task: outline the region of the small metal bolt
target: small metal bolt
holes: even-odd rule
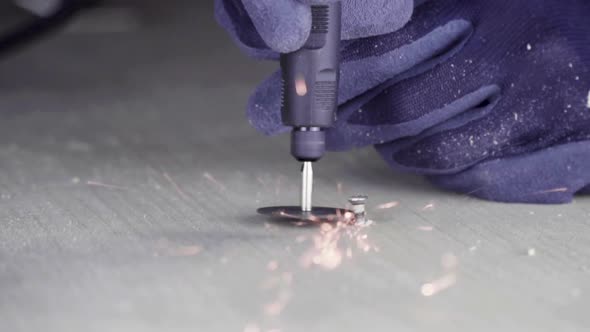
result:
[[[365,222],[366,212],[366,203],[368,199],[368,196],[364,195],[354,195],[349,198],[349,202],[352,206],[352,209],[355,215],[355,218],[357,222],[361,222],[361,223]]]

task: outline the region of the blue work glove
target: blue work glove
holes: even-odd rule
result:
[[[278,58],[278,53],[288,53],[300,49],[308,39],[311,29],[311,12],[310,3],[314,4],[335,2],[337,0],[215,0],[215,11],[217,20],[230,34],[242,49],[249,55],[259,58]],[[383,34],[398,30],[408,22],[412,14],[414,4],[414,0],[344,0],[342,8],[342,40],[347,40]]]
[[[431,0],[415,8],[412,20],[400,31],[343,43],[338,119],[334,128],[327,132],[329,150],[340,150],[373,145],[393,168],[426,175],[436,184],[449,189],[487,199],[511,202],[563,203],[571,201],[574,193],[590,193],[590,22],[590,0]],[[280,73],[276,73],[259,86],[249,102],[248,113],[254,127],[267,134],[276,134],[286,130],[280,123]]]

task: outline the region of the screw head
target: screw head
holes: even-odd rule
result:
[[[368,201],[368,196],[366,195],[354,195],[349,198],[349,202],[353,205],[361,205],[366,204],[367,199]]]

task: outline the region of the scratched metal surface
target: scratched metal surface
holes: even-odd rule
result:
[[[580,331],[590,328],[590,261],[590,199],[582,198],[567,206],[538,206],[494,204],[439,191],[417,178],[390,172],[371,149],[345,154],[331,154],[316,167],[316,203],[323,205],[343,205],[348,194],[360,192],[370,195],[370,216],[376,223],[366,228],[341,230],[337,248],[344,257],[308,254],[321,230],[267,223],[253,212],[260,206],[297,202],[298,166],[289,158],[287,138],[266,139],[250,128],[241,111],[252,87],[275,67],[245,59],[211,20],[209,3],[199,8],[188,8],[169,21],[122,33],[72,33],[50,39],[0,64],[0,323],[5,331],[496,331]],[[319,266],[301,264],[316,255]],[[321,237],[329,240],[334,230]]]

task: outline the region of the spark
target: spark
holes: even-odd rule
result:
[[[129,188],[120,186],[109,184],[107,184],[95,181],[87,181],[86,184],[90,186],[93,186],[106,188],[120,190],[127,190],[125,191],[132,190]]]
[[[271,271],[275,271],[277,270],[279,266],[278,262],[273,260],[274,261],[270,261],[267,265],[267,270]]]
[[[434,227],[432,226],[418,226],[417,229],[421,231],[426,231],[428,232],[433,231]]]
[[[422,295],[426,297],[430,297],[435,295],[455,285],[457,278],[454,273],[450,273],[440,278],[430,282],[422,285],[421,290]]]
[[[560,187],[562,188],[557,188],[541,191],[535,192],[535,194],[541,194],[556,193],[567,192],[569,189],[566,187]]]
[[[222,191],[226,191],[226,187],[212,176],[210,173],[206,172],[203,175],[203,177],[216,186]]]
[[[195,256],[199,254],[202,250],[203,249],[199,246],[193,245],[195,246],[181,246],[174,248],[169,248],[168,252],[170,256],[183,257],[191,256]]]
[[[338,194],[342,195],[343,193],[343,184],[340,182],[338,182],[337,185],[337,190]]]
[[[356,249],[367,254],[372,251],[378,252],[377,248],[369,242],[369,236],[362,231],[372,223],[366,225],[352,224],[344,222],[339,222],[334,225],[327,223],[321,224],[319,234],[312,236],[313,245],[300,259],[300,263],[303,268],[309,268],[313,266],[317,266],[326,270],[333,270],[339,267],[342,263],[344,257],[352,258],[353,254],[351,246],[344,250],[340,246],[354,243]]]
[[[399,204],[399,202],[397,201],[393,201],[391,202],[382,204],[377,207],[377,209],[390,209],[398,206]]]
[[[587,102],[586,107],[590,109],[590,90],[589,90],[587,98]]]
[[[526,47],[528,51],[531,51],[532,50],[532,46],[529,42]]]
[[[430,203],[426,205],[422,208],[423,211],[432,210],[435,208],[435,204],[431,202],[432,203]]]
[[[534,248],[529,248],[527,251],[528,256],[532,256],[530,257],[536,256],[536,249]]]
[[[203,249],[201,246],[195,245],[178,245],[170,243],[170,241],[164,238],[163,238],[158,241],[156,246],[157,250],[156,255],[162,254],[167,256],[178,257],[186,257],[195,256],[201,253]]]
[[[163,172],[163,176],[174,188],[181,198],[185,199],[186,200],[190,200],[190,198],[170,176],[167,172]]]
[[[271,316],[277,316],[281,314],[288,304],[292,296],[290,289],[284,289],[279,292],[278,298],[264,306],[264,311],[266,315]]]

